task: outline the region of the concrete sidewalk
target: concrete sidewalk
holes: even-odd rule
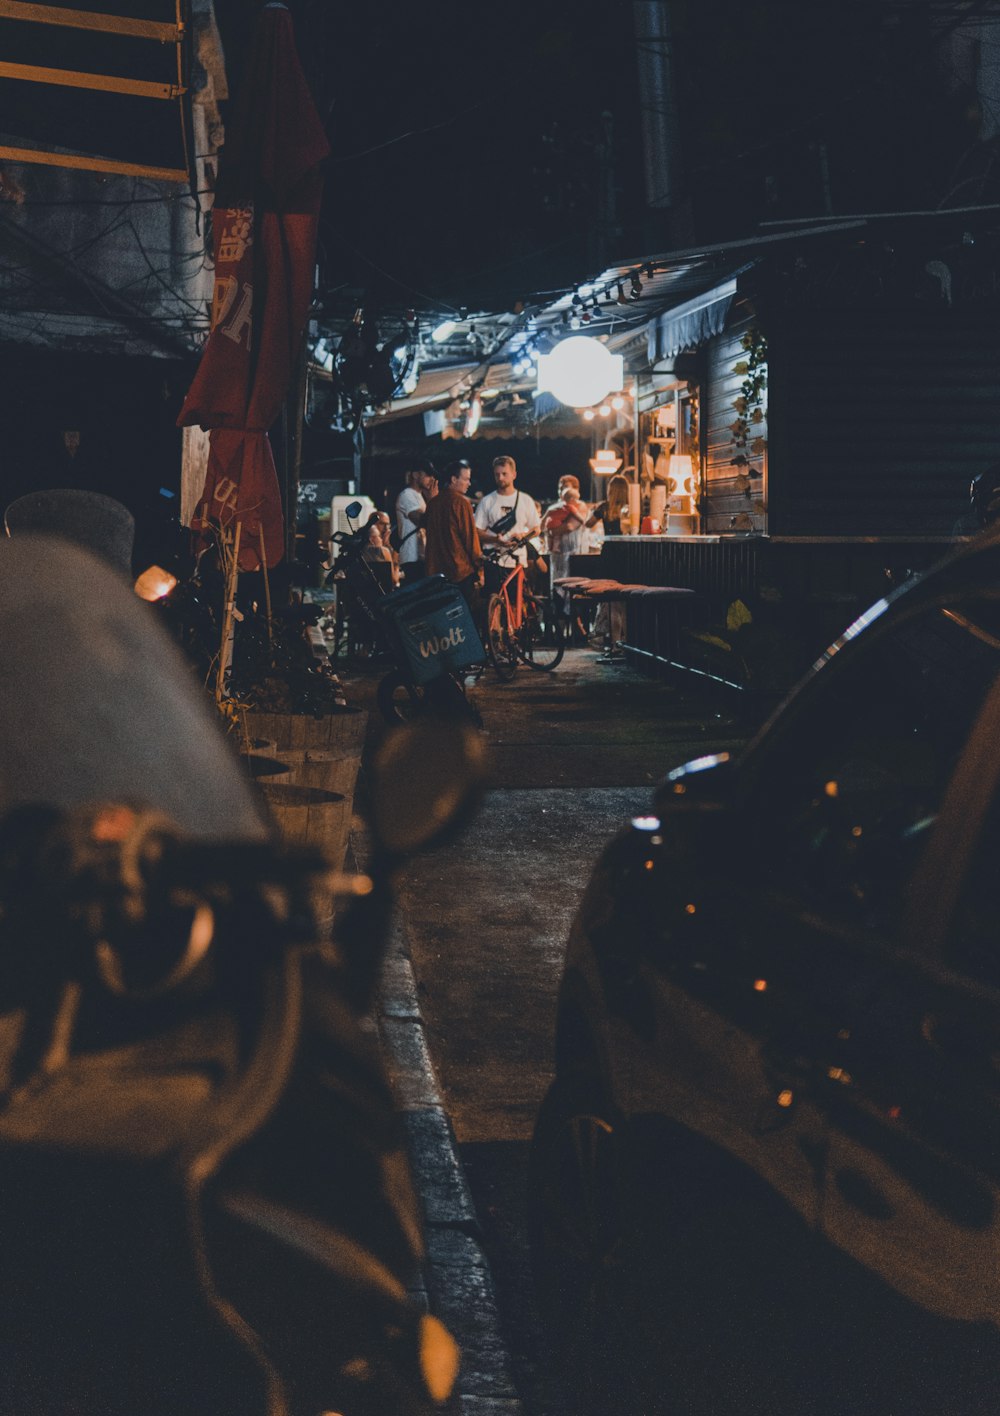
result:
[[[429,1053],[405,931],[398,913],[384,968],[377,1022],[384,1056],[407,1139],[410,1162],[423,1213],[427,1254],[425,1273],[428,1308],[447,1325],[463,1350],[459,1380],[459,1410],[466,1416],[521,1416],[523,1408],[514,1387],[510,1361],[503,1341],[493,1280],[483,1249],[480,1228]]]

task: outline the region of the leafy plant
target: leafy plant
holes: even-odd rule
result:
[[[753,466],[751,460],[763,456],[768,443],[762,435],[752,435],[752,429],[763,425],[766,418],[767,360],[767,341],[761,331],[755,327],[745,332],[740,342],[746,356],[734,363],[732,371],[743,377],[739,392],[732,404],[737,416],[729,426],[734,450],[732,462],[740,471],[740,476],[759,476],[761,471]]]

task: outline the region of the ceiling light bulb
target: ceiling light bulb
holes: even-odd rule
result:
[[[455,331],[457,327],[456,322],[450,319],[446,319],[437,325],[431,334],[431,339],[437,343],[441,343],[447,340]]]
[[[569,407],[591,407],[620,391],[623,385],[623,359],[621,355],[612,355],[600,341],[581,335],[574,335],[557,343],[550,353],[538,358],[538,391],[548,391]]]
[[[602,404],[598,410],[601,417],[609,417],[611,412],[611,406],[608,404]]]
[[[593,421],[595,417],[595,412],[593,408],[588,408],[583,411],[583,418],[587,421]]]

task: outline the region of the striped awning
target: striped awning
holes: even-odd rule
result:
[[[711,290],[665,312],[650,322],[647,328],[648,359],[651,366],[686,349],[696,348],[707,340],[723,331],[731,303],[736,293],[737,282],[734,277]]]

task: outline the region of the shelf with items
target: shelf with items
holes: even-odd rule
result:
[[[643,510],[670,535],[697,534],[699,526],[698,502],[701,473],[700,437],[698,427],[698,392],[692,385],[675,385],[671,390],[664,390],[663,402],[642,412],[639,424],[640,451],[639,478],[642,488]]]

